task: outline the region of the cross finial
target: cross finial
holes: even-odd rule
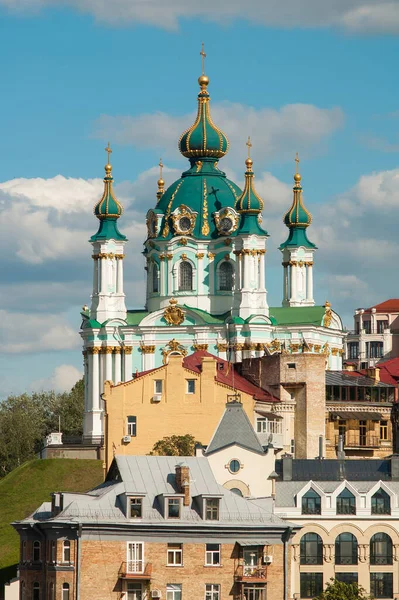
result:
[[[251,149],[252,145],[250,136],[248,136],[248,140],[247,140],[246,144],[248,148],[248,158],[250,158]]]
[[[204,44],[202,41],[202,49],[200,53],[200,54],[202,58],[202,75],[206,74],[205,73],[205,60],[206,54],[204,50]]]
[[[110,155],[112,152],[112,150],[110,146],[110,142],[108,142],[108,144],[106,148],[105,149],[106,153],[107,151],[108,157],[108,164],[110,164]]]
[[[163,166],[162,158],[160,158],[159,166],[160,168],[160,179],[162,179],[163,170],[164,164]]]
[[[296,152],[296,156],[295,160],[296,164],[296,174],[300,173],[299,172],[299,161],[300,163],[298,152]]]

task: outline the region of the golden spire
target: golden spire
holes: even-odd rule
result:
[[[247,140],[246,144],[248,148],[248,156],[245,163],[247,167],[248,170],[252,170],[252,166],[253,162],[250,155],[251,153],[251,149],[252,145],[250,136],[248,136],[248,140]]]
[[[160,158],[159,166],[160,168],[160,177],[158,180],[158,189],[157,194],[158,202],[164,192],[164,187],[165,183],[162,177],[163,173],[163,169],[164,165],[163,166],[162,158]]]
[[[112,166],[110,162],[110,155],[112,152],[112,150],[110,146],[110,142],[108,142],[108,144],[104,151],[106,151],[108,156],[107,160],[107,164],[105,166],[106,175],[108,176],[111,174],[112,170]]]
[[[209,83],[209,79],[205,74],[205,60],[206,54],[204,50],[204,44],[202,41],[202,48],[200,53],[202,61],[202,73],[200,77],[198,78],[198,82],[201,88],[201,91],[205,91]]]
[[[300,187],[301,177],[301,176],[299,173],[299,162],[300,162],[298,153],[297,151],[295,160],[296,164],[296,171],[294,177],[294,179],[296,187]]]

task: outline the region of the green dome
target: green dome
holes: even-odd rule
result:
[[[263,209],[264,205],[263,201],[257,193],[254,187],[254,173],[252,169],[252,160],[248,157],[246,161],[247,169],[245,173],[245,184],[243,192],[237,201],[236,206],[236,210],[240,213],[246,213],[259,214]]]
[[[216,161],[205,157],[203,160],[195,162],[191,159],[191,167],[183,173],[181,178],[176,181],[164,192],[157,205],[157,209],[164,214],[158,236],[168,240],[178,234],[174,228],[173,214],[176,209],[187,210],[191,213],[196,213],[193,217],[193,226],[186,234],[199,239],[217,238],[219,234],[213,214],[228,207],[235,215],[234,207],[242,191],[238,186],[227,178],[225,173],[218,168]],[[237,228],[237,222],[233,230],[230,235],[235,235]]]
[[[283,221],[290,231],[288,239],[284,243],[280,245],[280,249],[290,246],[294,247],[299,246],[303,246],[307,248],[316,248],[316,246],[308,239],[306,229],[312,222],[312,216],[306,209],[304,206],[302,197],[301,176],[298,172],[294,176],[295,183],[293,190],[293,202],[291,207],[284,217]]]
[[[216,158],[221,158],[227,153],[229,145],[228,139],[225,135],[213,122],[210,113],[209,105],[210,97],[207,88],[209,81],[207,77],[203,75],[199,79],[201,90],[198,96],[198,108],[197,117],[193,125],[183,133],[179,141],[179,149],[183,156],[190,158],[194,158],[201,159],[205,157]]]
[[[105,166],[104,191],[100,200],[95,206],[93,212],[100,221],[100,226],[98,232],[91,237],[91,241],[111,239],[124,240],[127,238],[119,232],[116,221],[123,213],[123,207],[115,197],[113,192],[112,183],[113,185],[112,167],[109,163]]]

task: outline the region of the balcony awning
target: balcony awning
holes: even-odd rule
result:
[[[241,546],[259,546],[272,545],[271,541],[264,538],[257,538],[253,539],[237,540],[237,543]]]
[[[360,412],[360,411],[334,411],[329,414],[343,420],[364,420],[379,421],[384,418],[381,413],[377,412],[369,411]]]
[[[274,419],[283,419],[283,417],[273,412],[262,410],[255,409],[256,414],[258,414],[268,418],[269,419],[273,420]]]

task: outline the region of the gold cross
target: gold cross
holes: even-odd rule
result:
[[[105,149],[106,153],[107,151],[108,157],[108,164],[110,164],[110,155],[112,152],[112,150],[110,146],[110,142],[108,142],[108,146]]]
[[[160,168],[160,179],[162,179],[162,170],[164,166],[162,162],[162,158],[160,158],[159,166]]]
[[[295,160],[296,164],[296,174],[298,174],[299,170],[298,171],[299,167],[299,162],[300,162],[299,158],[298,153],[297,151]]]
[[[206,74],[205,73],[205,68],[204,70],[205,65],[205,61],[206,53],[204,51],[204,44],[202,41],[202,49],[200,53],[200,54],[202,58],[202,75]]]
[[[251,141],[250,136],[248,136],[248,140],[247,140],[246,144],[248,148],[248,158],[250,158],[250,154],[252,145]]]

